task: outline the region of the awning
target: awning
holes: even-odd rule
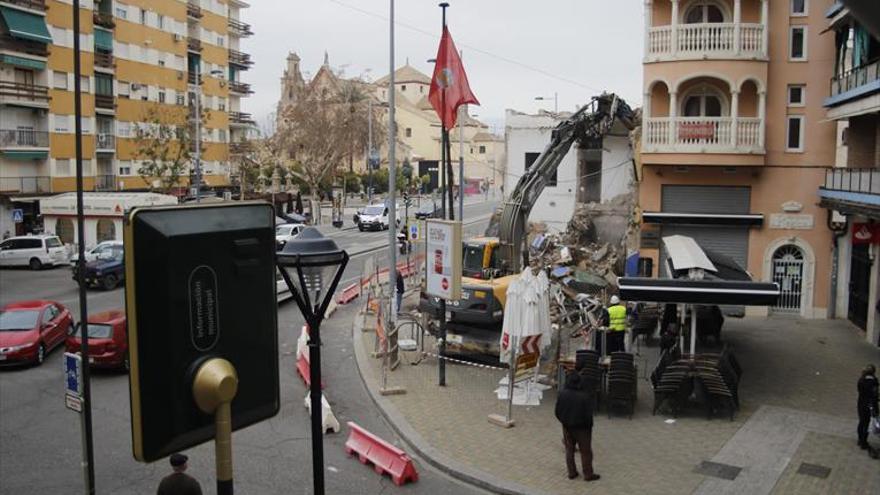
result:
[[[618,278],[620,298],[626,301],[714,305],[737,305],[768,306],[776,304],[780,291],[777,283],[709,280],[658,279],[642,278]]]
[[[46,159],[48,156],[48,151],[28,151],[6,150],[2,152],[3,157],[12,160],[22,161],[39,160]]]
[[[46,62],[5,54],[0,54],[0,63],[37,70],[46,70]]]
[[[672,264],[671,269],[676,272],[695,268],[713,272],[717,272],[716,268],[693,238],[679,235],[675,235],[662,238],[667,254]]]
[[[9,30],[9,34],[15,38],[24,39],[44,43],[52,43],[52,38],[48,31],[46,24],[45,17],[4,6],[0,6],[0,12]]]
[[[111,32],[107,30],[101,29],[96,27],[94,31],[94,44],[96,49],[99,49],[112,52],[113,50],[113,36]]]
[[[643,212],[642,216],[644,223],[663,224],[687,224],[710,225],[732,225],[759,226],[763,224],[764,218],[763,214],[727,214],[705,213],[686,213],[664,212]]]

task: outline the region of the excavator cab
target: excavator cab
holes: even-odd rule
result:
[[[497,263],[499,242],[497,238],[485,237],[470,239],[463,242],[463,254],[462,258],[463,276],[476,279],[488,279],[499,275]]]

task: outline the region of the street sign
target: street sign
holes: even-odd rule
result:
[[[16,223],[22,223],[23,221],[23,210],[21,209],[14,209],[12,210],[12,214],[13,222]]]
[[[379,164],[380,158],[378,153],[376,149],[372,150],[371,151],[369,157],[369,162],[370,168],[375,170],[379,168]]]
[[[271,205],[264,202],[236,202],[181,206],[135,208],[127,214],[124,231],[126,281],[125,290],[130,358],[130,381],[132,444],[135,459],[150,462],[213,439],[215,429],[214,418],[200,410],[193,396],[193,380],[201,364],[212,358],[221,358],[231,362],[240,384],[231,406],[232,429],[237,430],[274,416],[280,408],[275,258],[274,213]]]
[[[68,392],[65,396],[65,405],[67,408],[76,412],[81,413],[82,409],[83,399],[79,396],[73,395]]]
[[[420,227],[418,223],[414,223],[416,224],[411,224],[409,227],[409,236],[411,241],[418,241],[420,238]]]
[[[65,392],[69,395],[82,396],[82,359],[80,354],[76,353],[64,353],[65,373]]]
[[[462,260],[461,223],[456,221],[434,220],[426,221],[427,276],[426,293],[430,295],[450,300],[458,300],[461,296],[461,264]]]

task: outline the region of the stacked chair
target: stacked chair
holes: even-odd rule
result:
[[[594,393],[594,402],[598,408],[600,402],[602,389],[602,370],[599,363],[600,355],[597,351],[591,350],[577,350],[576,355],[575,367],[586,383],[586,387]]]
[[[632,418],[637,394],[636,381],[636,369],[634,365],[634,361],[633,354],[622,352],[615,352],[611,354],[610,367],[608,374],[607,408],[608,416],[610,419],[612,409],[619,406],[629,412],[630,419]]]
[[[685,359],[678,359],[668,364],[663,370],[654,386],[654,402],[652,414],[656,414],[666,402],[671,406],[673,416],[677,417],[678,412],[685,406],[693,390],[693,381],[691,378],[691,364],[689,360]]]

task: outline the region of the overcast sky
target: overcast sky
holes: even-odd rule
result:
[[[559,110],[572,110],[603,89],[619,93],[634,107],[641,104],[641,59],[643,47],[643,2],[635,0],[451,0],[446,22],[459,49],[464,51],[464,65],[473,91],[482,104],[470,111],[491,126],[503,126],[505,108],[529,112],[553,108],[553,93],[558,92]],[[304,73],[314,74],[322,63],[325,50],[329,53],[330,65],[348,75],[362,75],[373,81],[389,72],[389,0],[251,0],[251,7],[242,11],[242,20],[251,24],[256,35],[243,41],[242,48],[255,58],[255,65],[241,79],[252,84],[255,94],[243,100],[243,111],[251,112],[261,125],[278,102],[281,78],[289,50],[298,52]],[[395,62],[398,67],[407,62],[430,76],[433,67],[425,61],[435,57],[440,34],[441,12],[437,0],[396,0]],[[535,96],[549,96],[550,101],[534,101]]]

